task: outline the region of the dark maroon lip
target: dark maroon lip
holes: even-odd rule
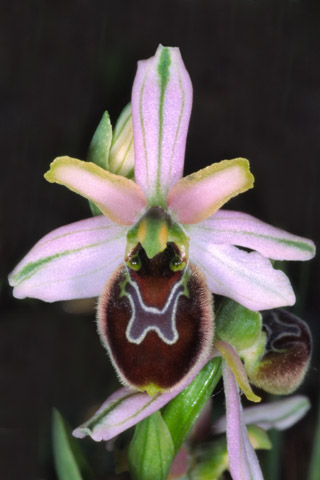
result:
[[[169,245],[166,249],[152,259],[148,259],[140,246],[141,267],[137,272],[124,266],[119,269],[107,284],[100,300],[98,311],[98,327],[101,338],[121,379],[127,384],[139,388],[152,384],[163,390],[172,389],[181,382],[203,356],[208,354],[213,344],[213,308],[212,297],[202,273],[193,265],[179,271],[171,271],[170,262],[176,253],[175,245]]]

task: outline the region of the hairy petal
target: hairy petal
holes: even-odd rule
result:
[[[244,422],[242,408],[239,396],[237,384],[233,374],[225,362],[223,368],[223,373],[224,387],[226,399],[226,423],[227,443],[229,462],[229,469],[233,480],[264,480],[257,457],[253,448],[250,443],[245,423]]]
[[[291,234],[285,231],[272,226],[247,214],[239,212],[226,210],[220,210],[211,217],[197,225],[197,235],[201,236],[205,242],[230,245],[236,245],[249,248],[256,251],[269,258],[277,260],[310,260],[315,254],[315,245],[311,240]]]
[[[132,96],[132,110],[135,156],[135,179],[146,195],[150,205],[158,205],[165,207],[166,196],[171,186],[182,176],[186,141],[192,103],[192,84],[178,48],[164,47],[160,45],[154,57],[138,63],[138,68],[133,87]]]
[[[287,277],[282,271],[274,269],[270,261],[256,252],[248,253],[233,246],[225,245],[216,245],[204,242],[203,239],[193,234],[193,229],[187,228],[191,238],[190,247],[190,260],[197,264],[206,276],[209,288],[214,293],[222,295],[230,298],[250,309],[255,311],[273,308],[288,305],[293,305],[295,301],[295,296],[290,283]]]
[[[142,392],[125,387],[120,389],[111,395],[102,405],[92,418],[74,430],[73,435],[78,438],[82,438],[89,436],[96,441],[106,441],[114,437],[134,425],[161,408],[180,393],[195,377],[202,367],[206,364],[208,359],[204,359],[191,376],[187,377],[186,381],[181,383],[177,388],[170,392],[164,393],[159,393],[152,396]]]
[[[305,415],[311,406],[309,399],[302,395],[295,395],[281,400],[260,405],[250,407],[243,409],[243,416],[246,424],[257,425],[265,430],[273,429],[284,430],[292,426],[305,416]],[[226,417],[220,417],[214,425],[214,433],[217,434],[222,433],[226,431]]]
[[[144,195],[139,187],[132,181],[122,176],[113,174],[90,162],[85,162],[68,157],[58,157],[50,164],[50,169],[45,175],[46,180],[52,183],[58,183],[83,196],[93,202],[101,211],[105,215],[114,222],[121,225],[130,225],[136,222],[139,216],[142,212],[146,204]]]
[[[37,298],[49,302],[79,298],[84,298],[98,296],[101,292],[104,285],[112,273],[123,260],[126,241],[126,228],[114,224],[103,215],[74,223],[57,229],[48,234],[37,243],[12,272],[9,278],[10,285],[14,287],[13,294],[16,298],[23,298],[28,297]]]
[[[212,215],[224,204],[233,197],[253,187],[254,178],[250,171],[248,160],[241,158],[237,158],[232,160],[225,160],[207,167],[181,179],[173,186],[169,193],[167,200],[168,207],[179,222],[186,224],[194,224],[202,221]]]

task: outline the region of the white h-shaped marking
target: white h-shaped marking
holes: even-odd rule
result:
[[[145,305],[143,300],[137,283],[128,278],[128,282],[134,289],[138,303],[144,314],[154,316],[157,323],[163,318],[165,317],[168,310],[172,309],[169,327],[172,334],[172,338],[167,338],[163,332],[161,326],[152,324],[145,328],[143,330],[139,335],[134,335],[132,331],[133,327],[137,323],[135,303],[130,292],[125,291],[124,295],[128,297],[132,310],[132,314],[126,330],[126,336],[129,342],[140,344],[144,339],[149,331],[155,331],[162,340],[167,344],[171,345],[177,342],[179,336],[176,327],[176,314],[179,297],[184,293],[185,288],[183,284],[184,277],[180,281],[174,285],[166,302],[165,306],[161,309]],[[183,287],[183,291],[176,292],[181,288],[179,287]],[[174,303],[172,307],[173,298],[174,299]]]

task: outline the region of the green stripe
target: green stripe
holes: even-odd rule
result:
[[[161,179],[160,172],[161,174],[162,151],[163,129],[163,123],[164,103],[165,93],[170,76],[169,69],[171,63],[171,59],[169,49],[166,47],[164,47],[161,52],[158,66],[157,71],[159,76],[160,84],[160,90],[159,113],[159,128],[158,151],[158,163],[156,185],[156,195],[158,198],[158,204],[162,205]]]
[[[271,236],[270,235],[258,234],[254,232],[247,231],[227,230],[219,229],[215,228],[213,229],[209,227],[207,228],[203,226],[199,226],[200,229],[213,233],[218,232],[235,234],[244,235],[260,238],[272,241],[276,243],[283,244],[288,246],[297,248],[303,251],[306,251],[314,254],[315,251],[313,246],[301,241],[295,240],[283,239]]]
[[[147,177],[148,191],[150,186],[149,183],[149,179],[148,158],[148,154],[146,144],[146,134],[144,124],[144,120],[142,111],[143,97],[148,70],[145,74],[144,80],[141,87],[140,92],[139,111],[142,134],[145,161],[146,179]]]
[[[193,246],[201,250],[203,254],[204,251],[209,257],[213,256],[215,260],[221,264],[226,268],[237,275],[247,278],[251,282],[253,282],[261,288],[274,294],[285,301],[287,299],[281,295],[278,289],[271,288],[266,286],[260,279],[252,275],[250,270],[248,274],[243,272],[243,270],[239,269],[239,263],[237,262],[233,265],[225,262],[219,257],[215,256],[207,249],[205,245],[193,242]],[[227,285],[225,281],[221,282],[216,275],[214,276],[210,268],[208,269],[203,262],[198,261],[197,265],[200,266],[201,270],[206,274],[207,278],[214,278],[215,282],[223,286]],[[249,294],[247,295],[240,293],[238,289],[231,289],[243,298],[251,300],[252,298]]]
[[[115,137],[113,139],[112,145],[114,145],[117,141],[125,128],[131,117],[131,110],[130,110],[127,117],[123,122],[123,123],[118,133],[117,130],[117,124],[115,127],[115,133],[117,133]]]
[[[116,427],[125,423],[129,420],[136,417],[154,402],[161,394],[162,393],[159,393],[157,394],[150,398],[151,399],[132,415],[124,420],[116,424]],[[140,391],[139,393],[141,393]]]
[[[126,151],[122,160],[118,168],[114,173],[117,174],[120,172],[127,159],[127,157],[129,153],[132,148],[133,144],[133,136],[132,139],[130,141]]]
[[[312,253],[314,253],[314,249],[312,246],[302,242],[290,240],[282,239],[280,239],[273,237],[265,235],[258,235],[262,238],[271,239],[269,240],[274,240],[275,242],[284,244],[288,246],[295,247],[301,250],[306,251]],[[250,235],[255,235],[252,233],[247,233]]]
[[[129,103],[123,110],[120,115],[116,123],[114,130],[114,135],[112,143],[112,146],[117,141],[128,122],[132,114],[131,113],[131,104]]]
[[[104,410],[99,414],[83,426],[82,428],[89,428],[94,434],[94,429],[101,423],[103,423],[104,418],[108,416],[114,409],[118,407],[129,398],[141,394],[141,392],[134,392],[127,395],[112,403]],[[118,423],[112,426],[115,427],[123,424],[139,415],[144,410],[149,406],[158,398],[160,394],[150,398],[151,399],[132,415],[126,418]]]
[[[183,88],[180,73],[179,71],[179,86],[182,94],[182,98],[180,114],[179,115],[178,124],[173,145],[171,158],[168,178],[171,178],[172,175],[171,175],[173,163],[173,158],[177,142],[179,132],[181,124],[182,118],[183,113],[185,105],[185,92]]]
[[[33,262],[28,263],[18,274],[14,275],[13,279],[16,283],[17,285],[21,283],[23,281],[31,277],[38,271],[48,263],[52,261],[53,260],[57,259],[69,254],[71,251],[62,252],[64,253],[49,256]]]
[[[21,271],[13,276],[12,279],[15,283],[15,285],[18,285],[24,281],[30,278],[49,263],[55,260],[66,256],[72,254],[77,253],[86,249],[93,248],[108,242],[111,240],[109,238],[107,241],[100,242],[83,247],[76,249],[66,250],[63,252],[53,255],[45,257],[33,262],[31,262],[24,266]],[[122,234],[112,239],[113,240],[122,236]]]
[[[58,235],[40,243],[38,245],[39,248],[52,242],[62,238],[82,233],[95,232],[104,230],[113,229],[115,225],[107,225],[105,226],[97,227],[80,229],[78,230],[73,230],[73,231]],[[120,235],[119,233],[117,236]]]
[[[97,425],[99,425],[104,418],[113,410],[126,400],[138,394],[136,393],[138,392],[133,392],[113,402],[105,409],[96,416],[86,423],[82,428],[87,428],[93,431]]]

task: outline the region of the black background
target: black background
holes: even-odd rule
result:
[[[49,305],[33,300],[19,301],[13,299],[6,279],[9,272],[39,238],[54,228],[89,216],[89,208],[84,200],[61,187],[46,183],[43,176],[53,158],[64,154],[84,159],[92,135],[104,110],[108,108],[113,124],[122,108],[128,103],[137,60],[153,56],[158,44],[179,46],[194,85],[194,104],[188,140],[185,171],[189,173],[219,160],[241,156],[249,158],[256,181],[255,189],[231,201],[227,208],[242,210],[289,231],[318,240],[320,236],[318,191],[320,152],[320,5],[319,1],[279,0],[159,0],[141,1],[38,0],[24,1],[15,0],[0,7],[1,168],[0,227],[1,318],[0,325],[0,478],[4,480],[29,479],[54,479],[50,443],[51,406],[56,405],[75,427],[80,423],[116,388],[117,382],[96,334],[93,314],[67,314],[60,303]],[[290,265],[287,270],[298,296],[295,310],[311,325],[315,345],[312,365],[302,390],[312,398],[314,407],[305,420],[288,432],[282,453],[280,478],[293,480],[306,478],[315,421],[319,378],[319,261]],[[84,441],[96,470],[102,472],[110,460],[103,446]],[[101,473],[100,478],[112,478]]]

